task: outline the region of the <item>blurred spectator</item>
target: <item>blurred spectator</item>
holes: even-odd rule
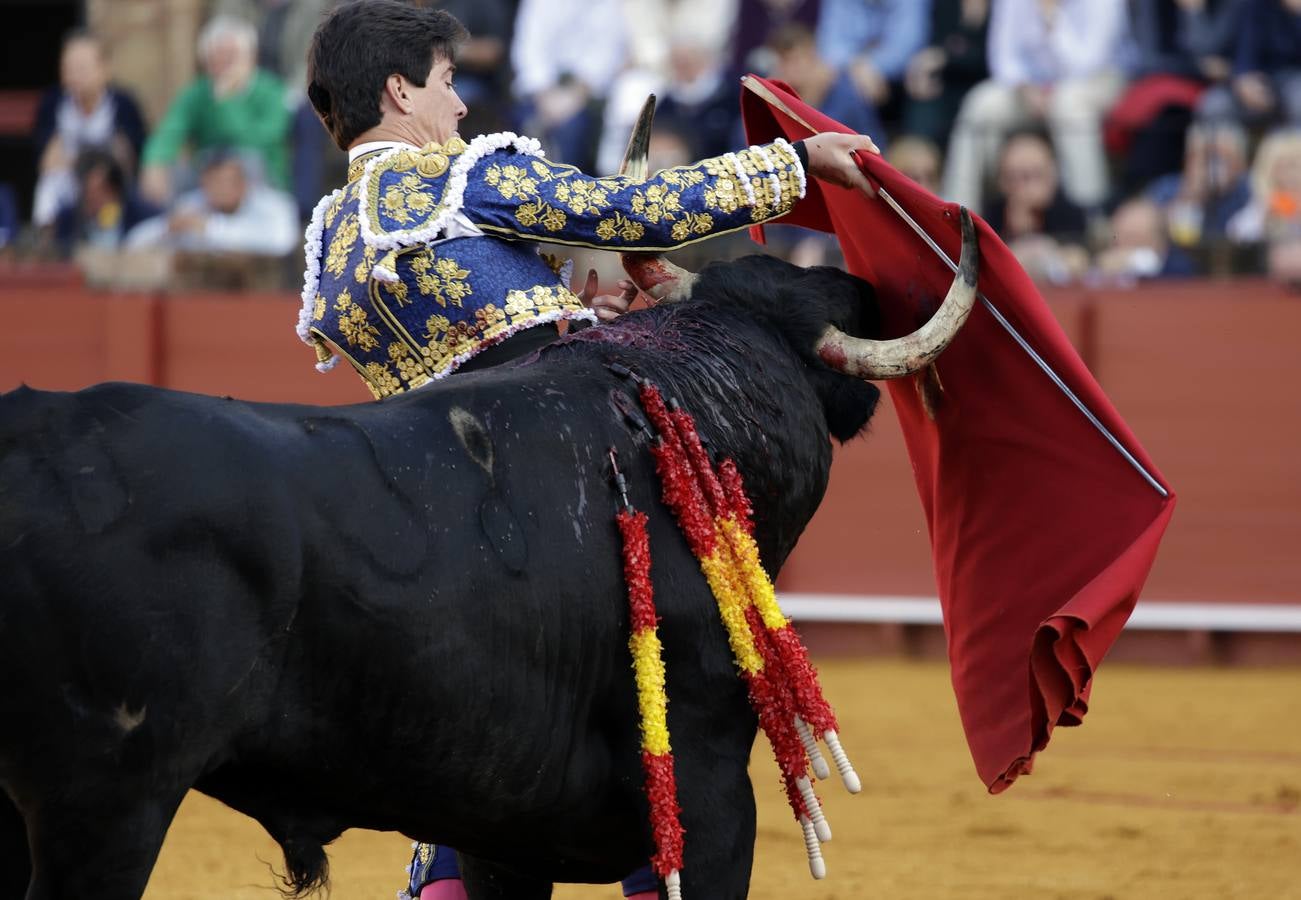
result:
[[[939,146],[946,144],[963,98],[971,88],[988,77],[986,48],[990,0],[932,0],[927,45],[909,59],[904,78],[903,131],[929,138]]]
[[[1104,132],[1108,153],[1119,162],[1122,191],[1140,190],[1156,177],[1179,171],[1182,164],[1185,132],[1192,119],[1192,111],[1206,87],[1223,82],[1229,77],[1236,39],[1250,0],[1142,0],[1131,5],[1136,54],[1133,80],[1108,114]]]
[[[1256,127],[1282,121],[1291,125],[1301,125],[1301,0],[1249,0],[1235,49],[1232,78],[1229,84],[1209,90],[1199,105],[1198,118],[1215,120],[1234,118]]]
[[[940,152],[935,143],[923,136],[911,135],[902,135],[891,142],[885,155],[888,162],[899,171],[922,187],[934,194],[939,195],[942,164]]]
[[[879,147],[886,149],[885,133],[873,98],[864,92],[863,81],[852,76],[848,68],[834,66],[821,55],[813,33],[802,25],[792,24],[779,29],[769,41],[775,53],[775,76],[792,86],[807,103],[858,133],[872,136]],[[860,61],[853,65],[871,65]]]
[[[252,23],[256,34],[256,66],[279,77],[291,95],[300,95],[305,92],[306,74],[306,59],[312,34],[325,13],[340,0],[215,0],[210,9],[213,17]]]
[[[77,200],[75,164],[82,151],[98,147],[108,149],[127,172],[133,174],[145,139],[145,123],[139,108],[130,94],[112,85],[103,47],[95,36],[79,30],[65,38],[60,59],[60,85],[43,94],[38,108],[33,136],[38,160],[38,179],[35,190],[32,218],[37,227],[50,225],[61,207]]]
[[[1197,274],[1193,261],[1181,248],[1171,247],[1165,216],[1161,207],[1149,198],[1140,196],[1125,201],[1117,207],[1110,219],[1111,243],[1097,254],[1094,269],[1094,279],[1105,283],[1128,284],[1144,279],[1174,277],[1190,277]]]
[[[1000,196],[991,207],[986,218],[989,225],[1010,247],[1033,277],[1053,283],[1064,283],[1080,277],[1087,270],[1088,256],[1085,248],[1087,221],[1084,211],[1065,197],[1059,185],[1059,171],[1052,144],[1044,134],[1032,131],[1021,131],[1008,136],[999,158],[997,180]]]
[[[633,67],[659,73],[670,73],[673,67],[671,58],[674,48],[686,45],[708,50],[720,57],[726,55],[737,24],[738,0],[624,0],[623,7],[629,35],[636,35],[629,48],[630,62]],[[727,69],[726,60],[714,61]]]
[[[18,216],[16,196],[13,187],[8,183],[0,182],[0,252],[6,251],[17,239],[20,225]]]
[[[908,61],[927,44],[931,0],[877,0],[869,3],[862,0],[823,0],[817,30],[817,48],[823,59],[834,69],[848,71],[859,93],[881,111],[891,102],[897,107]],[[873,136],[880,146],[884,134],[874,132]]]
[[[186,148],[196,152],[217,147],[244,149],[262,168],[260,175],[279,188],[288,186],[288,136],[291,116],[283,84],[275,76],[256,67],[257,37],[252,24],[232,18],[215,17],[203,29],[198,40],[198,53],[203,72],[177,95],[144,148],[141,193],[152,202],[165,202],[175,189],[173,168]]]
[[[205,154],[201,161],[200,188],[180,197],[167,213],[141,223],[128,234],[127,243],[130,248],[157,247],[199,252],[229,252],[276,256],[288,254],[300,245],[301,236],[294,200],[286,193],[260,182],[242,155],[227,149],[217,149]]]
[[[506,127],[511,74],[508,56],[511,43],[515,3],[510,0],[416,0],[419,5],[444,9],[469,29],[470,38],[462,47],[458,56],[455,79],[457,94],[470,110],[460,124],[465,134],[470,135],[500,131]]]
[[[630,43],[629,67],[618,76],[609,93],[597,162],[597,171],[612,172],[618,167],[631,129],[649,92],[657,95],[657,120],[672,119],[691,124],[689,139],[694,159],[726,153],[742,142],[736,84],[726,64],[727,42],[735,23],[736,0],[625,0],[623,6],[628,32],[638,38]]]
[[[159,210],[138,198],[130,188],[129,177],[119,160],[110,152],[101,148],[89,148],[80,155],[76,164],[77,197],[63,205],[56,214],[53,224],[53,242],[60,255],[69,256],[80,247],[88,246],[109,250],[117,250],[131,228],[158,214]]]
[[[1250,175],[1250,201],[1228,222],[1228,232],[1231,237],[1241,242],[1266,240],[1272,243],[1301,239],[1301,130],[1291,129],[1270,134],[1261,143],[1257,151]]]
[[[1160,178],[1149,187],[1148,196],[1165,209],[1172,238],[1177,245],[1188,248],[1203,242],[1225,239],[1229,220],[1248,203],[1251,188],[1247,177],[1248,143],[1245,129],[1234,123],[1196,123],[1188,130],[1183,171],[1179,174]]]
[[[1061,178],[1066,192],[1074,202],[1089,209],[1102,204],[1109,192],[1109,174],[1101,136],[1101,119],[1124,86],[1123,65],[1129,36],[1125,0],[992,0],[988,50],[991,78],[973,88],[964,100],[951,137],[946,162],[945,197],[979,211],[983,210],[984,183],[1004,136],[1015,127],[1038,123],[1047,124],[1061,159]]]
[[[772,68],[771,51],[767,44],[771,35],[784,26],[797,22],[812,30],[819,27],[821,0],[739,0],[735,29],[732,40],[731,68],[737,76],[752,72],[766,75]]]
[[[284,85],[292,119],[289,132],[290,166],[290,187],[298,203],[301,218],[306,220],[328,184],[342,177],[346,170],[346,156],[336,149],[306,99],[306,59],[311,37],[321,17],[340,0],[215,0],[211,9],[213,15],[252,23],[257,35],[257,66],[277,76]],[[481,7],[489,8],[501,0],[482,0]]]
[[[517,130],[541,140],[550,158],[586,169],[593,167],[605,93],[623,67],[627,43],[622,7],[612,0],[594,3],[589,0],[520,0],[511,52],[515,72],[514,91],[520,106],[516,115]]]

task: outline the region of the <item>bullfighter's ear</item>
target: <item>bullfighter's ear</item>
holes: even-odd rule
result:
[[[873,415],[881,394],[875,384],[825,369],[812,369],[810,373],[810,380],[822,403],[830,434],[842,444],[862,433]]]

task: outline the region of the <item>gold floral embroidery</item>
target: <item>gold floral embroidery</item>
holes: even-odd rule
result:
[[[522,226],[529,228],[540,223],[546,230],[554,232],[563,228],[567,222],[567,218],[564,212],[539,200],[523,204],[516,209],[516,219]]]
[[[380,200],[381,209],[387,217],[402,225],[408,225],[415,221],[427,218],[438,206],[437,196],[424,190],[428,186],[417,173],[407,173],[386,188]]]
[[[342,208],[346,198],[345,194],[341,194],[331,202],[327,208],[324,220],[324,226],[328,228],[333,226],[334,222]]]
[[[416,276],[417,287],[422,295],[433,298],[439,305],[445,308],[450,304],[458,308],[463,306],[462,301],[473,293],[471,287],[466,281],[470,275],[469,270],[460,268],[453,259],[445,258],[434,258],[430,253],[419,253],[412,259],[411,269]]]
[[[336,296],[334,308],[339,314],[339,330],[351,347],[358,347],[363,351],[371,351],[379,346],[378,336],[379,332],[377,328],[369,323],[366,311],[353,302],[349,291],[345,289]]]
[[[437,339],[439,335],[447,332],[450,328],[450,322],[447,317],[439,314],[434,314],[427,319],[426,324],[426,330],[423,336],[428,340],[432,341]]]
[[[345,270],[348,258],[357,240],[359,233],[359,224],[356,214],[349,213],[340,222],[338,228],[330,242],[324,267],[326,271],[337,277],[341,276]]]
[[[522,167],[511,164],[490,166],[484,176],[485,182],[496,188],[503,199],[524,201],[515,211],[516,220],[526,229],[540,224],[546,231],[555,232],[565,228],[567,217],[563,211],[550,205],[538,195],[539,182],[549,182],[555,180],[553,173],[545,164],[535,160],[530,165],[534,178]]]
[[[613,240],[616,236],[625,241],[634,241],[639,240],[644,236],[645,230],[642,224],[626,217],[621,213],[616,211],[612,218],[602,220],[596,227],[596,235],[604,240]]]
[[[407,286],[403,281],[396,282],[380,282],[379,285],[382,291],[388,294],[397,302],[399,306],[406,306],[411,302]]]
[[[423,384],[424,371],[420,363],[405,344],[400,342],[390,343],[387,351],[389,359],[397,368],[399,376],[407,382],[419,381]]]
[[[701,235],[708,234],[713,228],[713,218],[708,213],[693,213],[687,212],[683,219],[674,223],[671,233],[673,240],[678,241],[687,240],[692,234]]]
[[[674,191],[661,184],[650,184],[643,190],[638,190],[633,193],[630,203],[631,210],[653,225],[663,221],[673,221],[681,210],[680,191]]]
[[[327,307],[327,303],[323,295],[318,293],[315,298],[314,302],[313,319],[320,320],[324,317]]]
[[[364,247],[362,256],[354,270],[353,274],[355,282],[364,284],[370,279],[376,260],[377,252],[375,247],[368,245]]]
[[[553,193],[557,201],[565,205],[574,213],[599,214],[610,206],[607,192],[597,183],[585,180],[558,179]]]
[[[365,374],[375,389],[382,396],[390,396],[402,392],[402,385],[386,364],[378,362],[370,362],[365,365]]]
[[[659,172],[659,178],[667,185],[680,189],[700,184],[704,181],[706,176],[696,167],[680,167]]]
[[[491,186],[495,187],[503,198],[509,200],[518,198],[525,199],[536,195],[537,187],[537,181],[529,176],[526,170],[518,166],[512,165],[501,166],[494,164],[487,169],[484,178],[485,182]]]

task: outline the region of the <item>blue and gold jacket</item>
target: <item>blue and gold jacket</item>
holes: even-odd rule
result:
[[[567,274],[539,253],[539,241],[619,251],[664,251],[782,216],[805,194],[805,173],[796,149],[783,140],[660,172],[643,181],[621,176],[597,178],[545,159],[537,140],[504,133],[477,137],[467,145],[458,138],[419,149],[401,146],[358,159],[349,170],[349,183],[320,201],[306,233],[306,268],[298,335],[316,350],[322,371],[343,359],[353,366],[377,398],[393,395],[445,376],[482,350],[525,328],[564,319],[596,320],[569,287]]]

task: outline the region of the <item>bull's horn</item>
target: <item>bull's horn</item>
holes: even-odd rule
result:
[[[677,301],[689,296],[697,276],[668,261],[659,253],[627,252],[620,255],[624,269],[637,287],[656,301]],[[648,153],[656,102],[655,94],[650,94],[644,104],[632,131],[618,174],[644,182],[648,176]]]
[[[947,346],[961,328],[974,304],[979,263],[979,251],[975,229],[968,211],[964,207],[960,212],[962,235],[962,248],[958,271],[942,305],[926,324],[910,335],[889,341],[880,341],[853,337],[829,325],[816,344],[817,354],[828,366],[840,372],[865,379],[882,380],[905,377],[929,365]]]
[[[633,127],[618,174],[643,182],[648,176],[648,161],[649,145],[656,105],[656,96],[650,93],[643,105]]]

